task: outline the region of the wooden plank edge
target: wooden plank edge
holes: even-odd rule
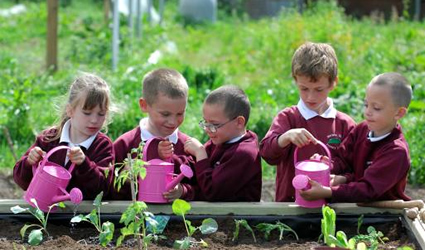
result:
[[[321,208],[303,208],[291,202],[201,202],[196,201],[190,202],[191,208],[188,214],[193,215],[238,215],[242,216],[247,215],[269,216],[316,214],[321,214]],[[334,209],[337,214],[348,214],[352,215],[369,214],[403,214],[403,209],[394,209],[366,207],[362,207],[358,206],[354,203],[335,203],[328,205]],[[108,214],[119,214],[123,213],[130,203],[130,201],[103,201],[104,203],[101,208],[101,213]],[[70,201],[65,202],[66,209],[59,209],[56,213],[84,213],[89,213],[94,209],[93,202],[86,200],[76,207]],[[30,206],[22,199],[10,200],[0,200],[0,213],[5,214],[12,213],[10,208],[16,205],[23,207]],[[173,214],[171,204],[148,204],[148,211],[156,214]]]

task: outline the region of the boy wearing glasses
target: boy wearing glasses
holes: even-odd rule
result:
[[[156,140],[150,143],[147,161],[156,158],[172,162],[175,166],[174,173],[179,174],[181,164],[193,165],[193,157],[185,153],[184,148],[184,141],[187,141],[188,136],[180,132],[178,128],[184,120],[185,113],[188,96],[188,86],[184,77],[176,70],[164,68],[160,68],[147,73],[144,77],[143,81],[142,96],[139,100],[139,105],[142,112],[149,116],[141,119],[138,126],[122,135],[114,142],[115,158],[115,163],[122,163],[133,148],[138,148],[141,142],[145,142],[156,137]],[[194,196],[193,186],[190,184],[195,182],[193,176],[191,180],[185,179],[174,189],[164,193],[164,198],[170,201],[179,198],[187,200],[192,200]],[[119,191],[114,190],[112,199],[131,199],[130,184],[126,183]]]
[[[259,152],[257,135],[253,132],[246,129],[246,125],[248,121],[250,113],[250,103],[244,91],[235,86],[223,86],[209,93],[203,105],[203,116],[204,120],[199,123],[200,127],[207,133],[210,139],[204,146],[196,138],[189,138],[185,143],[185,151],[196,157],[195,170],[199,188],[196,200],[217,201],[260,201],[261,196],[262,176],[261,162]]]
[[[300,147],[297,158],[301,161],[308,159],[316,152],[322,152],[319,146],[311,146],[319,140],[326,144],[333,155],[341,142],[355,126],[355,122],[347,115],[338,111],[334,108],[332,99],[327,96],[336,87],[338,80],[337,58],[334,50],[330,45],[322,43],[305,43],[296,50],[292,60],[292,74],[301,99],[296,106],[288,107],[279,112],[274,119],[270,128],[260,144],[260,153],[264,160],[271,165],[277,165],[275,202],[294,202],[295,191],[292,185],[292,180],[295,176],[294,153],[296,147]],[[335,173],[339,171],[334,169]]]

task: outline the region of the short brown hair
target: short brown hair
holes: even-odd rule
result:
[[[322,43],[317,43],[307,42],[299,47],[295,52],[292,59],[292,75],[295,80],[297,76],[303,76],[310,77],[313,82],[316,82],[319,78],[323,76],[327,76],[330,83],[334,82],[336,80],[338,73],[338,62],[336,54],[332,46],[328,44]]]
[[[412,94],[412,89],[408,81],[405,77],[398,73],[394,72],[387,72],[374,77],[369,84],[370,85],[387,86],[391,88],[391,95],[393,103],[398,107],[403,107],[408,108],[412,98],[413,92]]]
[[[245,124],[247,124],[249,119],[250,113],[250,103],[248,98],[244,91],[240,88],[236,86],[232,85],[225,85],[220,87],[209,93],[204,102],[204,103],[209,104],[218,104],[223,105],[225,114],[227,118],[231,119],[235,118],[242,115],[245,119]]]
[[[173,69],[164,68],[160,68],[149,72],[145,75],[142,84],[142,93],[143,97],[149,105],[153,104],[157,97],[159,93],[161,93],[173,99],[180,98],[187,98],[188,94],[188,86],[185,78],[177,71]]]

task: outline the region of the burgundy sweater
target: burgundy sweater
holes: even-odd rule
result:
[[[294,195],[295,191],[292,185],[292,180],[295,174],[294,159],[295,145],[291,143],[282,149],[278,144],[278,137],[290,129],[299,128],[304,128],[310,132],[313,136],[327,145],[333,155],[341,142],[355,126],[355,122],[347,115],[338,111],[335,119],[321,117],[317,116],[308,120],[304,119],[296,106],[292,106],[280,111],[274,119],[270,128],[260,144],[260,153],[264,160],[271,165],[277,165],[276,188],[276,194],[275,201],[282,202],[290,202],[294,201]],[[326,155],[325,151],[318,145],[309,145],[298,150],[297,161],[302,161],[310,158],[315,153]],[[338,173],[336,170],[332,172]]]
[[[115,157],[115,163],[122,163],[133,148],[138,148],[141,142],[141,130],[139,126],[121,135],[114,143]],[[180,174],[180,165],[184,164],[193,167],[194,163],[193,157],[184,151],[184,143],[188,137],[187,135],[178,131],[178,140],[174,147],[174,154],[171,160],[174,164],[174,171],[176,174]],[[184,178],[181,183],[183,187],[183,193],[181,198],[187,200],[193,200],[195,196],[196,177],[190,178],[192,179]],[[131,200],[131,190],[130,183],[128,180],[121,188],[119,192],[112,186],[110,199],[119,200]],[[159,158],[158,152],[156,143],[156,146],[151,144],[147,160]],[[136,158],[135,154],[131,157]]]
[[[258,149],[258,142],[257,135],[253,132],[247,131],[246,135],[240,140],[234,143],[224,144],[217,146],[210,141],[205,144],[205,148],[208,156],[207,158],[195,163],[196,175],[200,191],[197,196],[198,200],[215,201],[260,201],[261,196],[262,178],[261,160]]]
[[[113,167],[112,163],[114,158],[113,146],[111,141],[104,133],[99,133],[88,149],[81,147],[82,150],[86,156],[85,161],[80,165],[75,167],[72,173],[72,177],[67,188],[68,191],[77,186],[82,191],[83,199],[88,200],[94,199],[102,190],[104,193],[104,197],[108,195],[109,187],[112,183],[113,171]],[[13,174],[15,182],[24,190],[27,189],[33,177],[32,167],[25,166],[28,155],[31,149],[37,146],[47,153],[50,150],[60,145],[64,145],[67,146],[67,142],[59,143],[59,139],[51,142],[47,142],[43,140],[46,134],[50,133],[54,130],[46,130],[41,135],[37,136],[36,141],[14,166]],[[63,166],[65,161],[67,150],[59,150],[50,156],[48,160],[49,162],[53,162]],[[72,163],[69,160],[65,167],[68,170]]]
[[[361,122],[349,135],[338,150],[338,157],[334,157],[334,165],[343,168],[352,169],[353,172],[345,175],[347,178],[347,184],[332,187],[332,202],[363,202],[381,200],[393,200],[397,199],[410,200],[410,198],[404,193],[407,182],[407,178],[410,167],[410,159],[408,145],[403,135],[401,126],[397,125],[393,130],[390,135],[379,141],[371,142],[367,137],[369,130],[366,122]]]

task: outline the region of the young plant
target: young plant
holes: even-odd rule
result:
[[[115,227],[114,224],[108,221],[101,224],[100,208],[102,204],[103,191],[98,194],[93,202],[93,204],[95,207],[91,212],[90,214],[84,215],[81,214],[73,217],[71,220],[71,223],[78,223],[82,221],[85,221],[91,223],[96,229],[99,233],[99,239],[101,246],[105,246],[112,240],[114,232]]]
[[[185,201],[180,199],[176,199],[172,204],[173,213],[179,216],[182,216],[186,230],[187,236],[180,240],[175,240],[173,247],[179,249],[187,249],[193,246],[200,245],[204,247],[208,247],[208,245],[204,240],[197,241],[192,237],[195,232],[199,230],[203,234],[210,234],[216,232],[218,228],[217,222],[213,218],[208,218],[203,220],[201,226],[197,227],[192,226],[192,222],[185,218],[185,214],[190,211],[191,207],[189,203]]]
[[[235,219],[235,230],[233,236],[232,241],[236,241],[238,239],[239,235],[240,227],[241,225],[247,230],[251,232],[254,242],[256,242],[256,239],[255,234],[253,230],[246,220],[245,219],[241,219],[239,220]]]
[[[328,206],[324,206],[322,209],[323,218],[322,221],[322,234],[325,240],[325,244],[332,247],[336,246],[351,249],[366,250],[374,250],[378,249],[379,244],[385,244],[389,239],[383,235],[382,231],[376,231],[375,227],[369,226],[367,229],[368,235],[360,234],[360,228],[363,221],[363,215],[359,217],[358,222],[357,231],[357,235],[349,239],[343,231],[339,231],[335,233],[335,224],[336,218],[335,211]]]
[[[22,208],[18,205],[10,208],[14,214],[18,214],[24,212],[28,212],[32,214],[41,224],[27,224],[22,227],[20,231],[20,236],[21,234],[22,240],[24,238],[27,230],[32,227],[36,227],[38,229],[33,229],[28,236],[28,243],[33,246],[40,244],[43,239],[43,231],[48,237],[49,235],[47,228],[47,223],[50,212],[52,208],[57,206],[63,208],[65,207],[64,203],[60,202],[50,206],[46,216],[43,211],[39,209],[37,202],[33,197],[30,201],[37,207]]]
[[[138,148],[133,148],[127,158],[121,163],[116,164],[115,172],[114,187],[119,191],[126,181],[131,181],[131,187],[132,201],[135,202],[136,200],[138,189],[138,177],[144,179],[146,175],[146,168],[143,166],[147,163],[141,159],[143,159],[143,151],[144,143],[142,142]],[[131,156],[135,156],[134,158]]]
[[[124,223],[125,227],[120,229],[121,235],[117,241],[117,247],[121,245],[126,236],[131,236],[142,237],[143,241],[143,248],[147,249],[149,244],[153,241],[157,241],[160,239],[164,239],[167,237],[157,234],[157,229],[158,223],[153,214],[147,211],[147,206],[143,201],[138,201],[130,204],[130,205],[122,215],[119,223]],[[151,233],[147,233],[146,224],[147,223],[149,224],[153,232]]]
[[[299,238],[296,232],[291,228],[287,225],[279,221],[277,221],[276,224],[266,223],[261,223],[257,225],[256,224],[256,228],[262,232],[264,232],[265,239],[268,240],[269,237],[272,231],[276,229],[280,232],[279,236],[279,240],[283,240],[283,234],[285,231],[293,233],[295,235],[297,242],[299,239]]]

